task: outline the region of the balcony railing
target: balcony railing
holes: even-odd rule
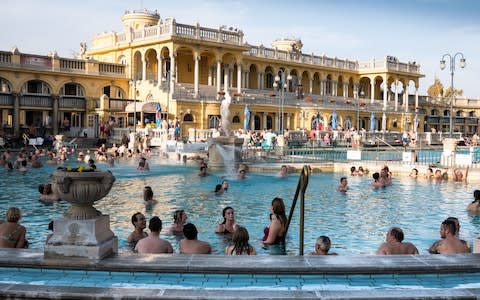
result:
[[[81,97],[64,96],[60,98],[59,103],[59,108],[68,108],[84,110],[86,109],[86,100],[82,97]]]
[[[52,107],[53,101],[50,95],[22,95],[20,98],[20,106],[39,107]]]
[[[0,92],[0,105],[11,106],[12,106],[14,101],[13,100],[13,96],[10,94],[1,94]]]

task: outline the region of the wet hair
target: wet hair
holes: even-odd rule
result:
[[[149,224],[148,226],[151,232],[160,232],[162,229],[162,223],[161,219],[157,216],[155,216],[150,219]]]
[[[356,171],[356,167],[354,166],[353,165],[350,169],[351,173],[352,173]]]
[[[346,178],[348,177],[341,177],[340,179],[340,183],[344,182],[342,181],[344,180],[348,179]]]
[[[454,222],[455,228],[455,230],[454,235],[458,234],[458,233],[460,229],[460,224],[458,218],[454,217],[449,217],[445,220],[448,220]]]
[[[402,229],[398,227],[393,227],[390,229],[390,233],[398,242],[402,242],[404,238],[404,234]]]
[[[151,187],[149,186],[145,186],[144,189],[144,201],[147,201],[152,200],[153,196],[153,191]]]
[[[54,220],[50,221],[48,225],[48,229],[52,231],[54,230],[54,221],[52,221]]]
[[[22,166],[25,167],[27,166],[27,161],[26,160],[22,160],[21,163]]]
[[[44,193],[45,185],[44,184],[40,184],[38,187],[38,190],[40,194],[43,194]]]
[[[431,172],[432,173],[433,173],[433,169],[429,167],[427,170]]]
[[[480,200],[480,190],[475,190],[473,194],[475,201]]]
[[[222,188],[222,184],[217,184],[215,187],[215,192],[219,192]]]
[[[362,166],[359,166],[358,170],[363,172],[364,170]],[[327,236],[327,238],[328,238],[328,237]]]
[[[449,231],[452,235],[456,235],[456,226],[455,221],[454,221],[450,219],[447,219],[442,222],[442,226]]]
[[[414,168],[411,170],[414,171],[417,176],[419,172],[418,173],[418,169]]]
[[[225,224],[226,222],[226,216],[225,218],[227,210],[231,209],[233,212],[234,210],[232,207],[228,206],[226,207],[222,210],[222,215],[224,219],[222,223],[220,224]]]
[[[317,243],[319,245],[321,250],[326,253],[328,252],[331,246],[331,241],[329,237],[327,236],[319,236],[316,241],[316,245]]]
[[[51,184],[45,184],[43,189],[43,193],[47,195],[49,195],[53,193],[52,186]]]
[[[230,254],[234,254],[240,255],[245,254],[249,255],[250,253],[251,247],[248,242],[249,240],[249,234],[246,228],[241,226],[238,226],[236,230],[234,232],[232,237],[233,247]]]
[[[287,221],[287,219],[285,211],[285,207],[283,199],[278,197],[275,197],[272,201],[271,206],[272,204],[272,210],[275,215],[282,225],[286,225]]]
[[[380,174],[377,172],[376,172],[372,174],[372,176],[374,180],[378,180],[380,178]]]
[[[184,210],[182,209],[178,209],[180,210],[175,210],[173,217],[174,219],[174,223],[177,224],[181,221],[181,217],[184,212]]]
[[[19,208],[15,207],[10,207],[7,211],[6,216],[6,220],[9,222],[16,222],[20,220],[21,218],[21,211]]]
[[[141,212],[137,212],[133,214],[131,218],[131,222],[133,226],[134,225],[136,224],[134,223],[138,221],[137,217],[138,215],[142,215],[142,213]]]
[[[194,240],[197,239],[198,231],[195,225],[191,223],[188,223],[184,225],[183,229],[183,233],[186,239],[190,240]]]

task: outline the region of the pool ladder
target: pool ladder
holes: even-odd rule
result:
[[[303,255],[304,249],[304,208],[305,192],[307,188],[309,180],[309,177],[311,173],[311,167],[308,165],[304,165],[302,170],[300,174],[299,180],[296,191],[289,214],[288,218],[285,232],[284,237],[286,236],[288,231],[289,227],[298,198],[300,194],[300,210],[299,247],[299,255]]]

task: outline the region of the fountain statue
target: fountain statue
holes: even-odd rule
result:
[[[239,138],[233,134],[231,127],[230,106],[232,98],[227,90],[220,106],[221,124],[220,135],[221,136],[209,139],[209,145],[208,149],[209,155],[209,167],[216,168],[225,168],[232,172],[237,166],[241,159],[241,152],[244,141],[244,138]]]
[[[57,169],[51,176],[52,180],[52,189],[61,199],[71,203],[71,208],[64,213],[64,217],[54,221],[54,229],[53,234],[46,244],[44,250],[44,256],[47,258],[70,258],[75,257],[80,258],[101,259],[107,256],[118,252],[118,239],[110,229],[109,215],[104,215],[93,207],[93,203],[106,196],[109,192],[115,180],[115,178],[110,171],[102,171],[86,168],[81,166],[75,169],[69,168]]]

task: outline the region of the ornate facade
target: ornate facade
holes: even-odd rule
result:
[[[273,42],[271,47],[251,45],[245,42],[243,32],[235,28],[212,28],[176,23],[175,19],[162,19],[157,11],[127,11],[123,17],[123,32],[102,33],[94,37],[88,50],[83,42],[78,59],[59,58],[54,54],[44,56],[19,53],[16,49],[9,52],[0,52],[0,105],[2,126],[17,133],[25,126],[43,126],[55,133],[59,131],[65,117],[71,121],[73,135],[77,129],[86,128],[95,134],[100,123],[114,116],[121,127],[133,126],[135,119],[140,127],[153,120],[159,107],[162,117],[181,121],[183,136],[189,128],[206,129],[218,127],[220,119],[220,102],[225,91],[232,95],[231,114],[233,129],[244,128],[244,113],[246,105],[250,113],[248,128],[257,130],[268,129],[279,131],[284,129],[311,128],[321,123],[325,129],[332,124],[333,119],[344,128],[356,127],[379,130],[397,131],[426,129],[426,115],[432,111],[431,103],[418,96],[419,80],[422,76],[419,65],[414,62],[400,62],[397,58],[388,56],[381,60],[360,61],[302,53],[302,41],[281,39]]]

